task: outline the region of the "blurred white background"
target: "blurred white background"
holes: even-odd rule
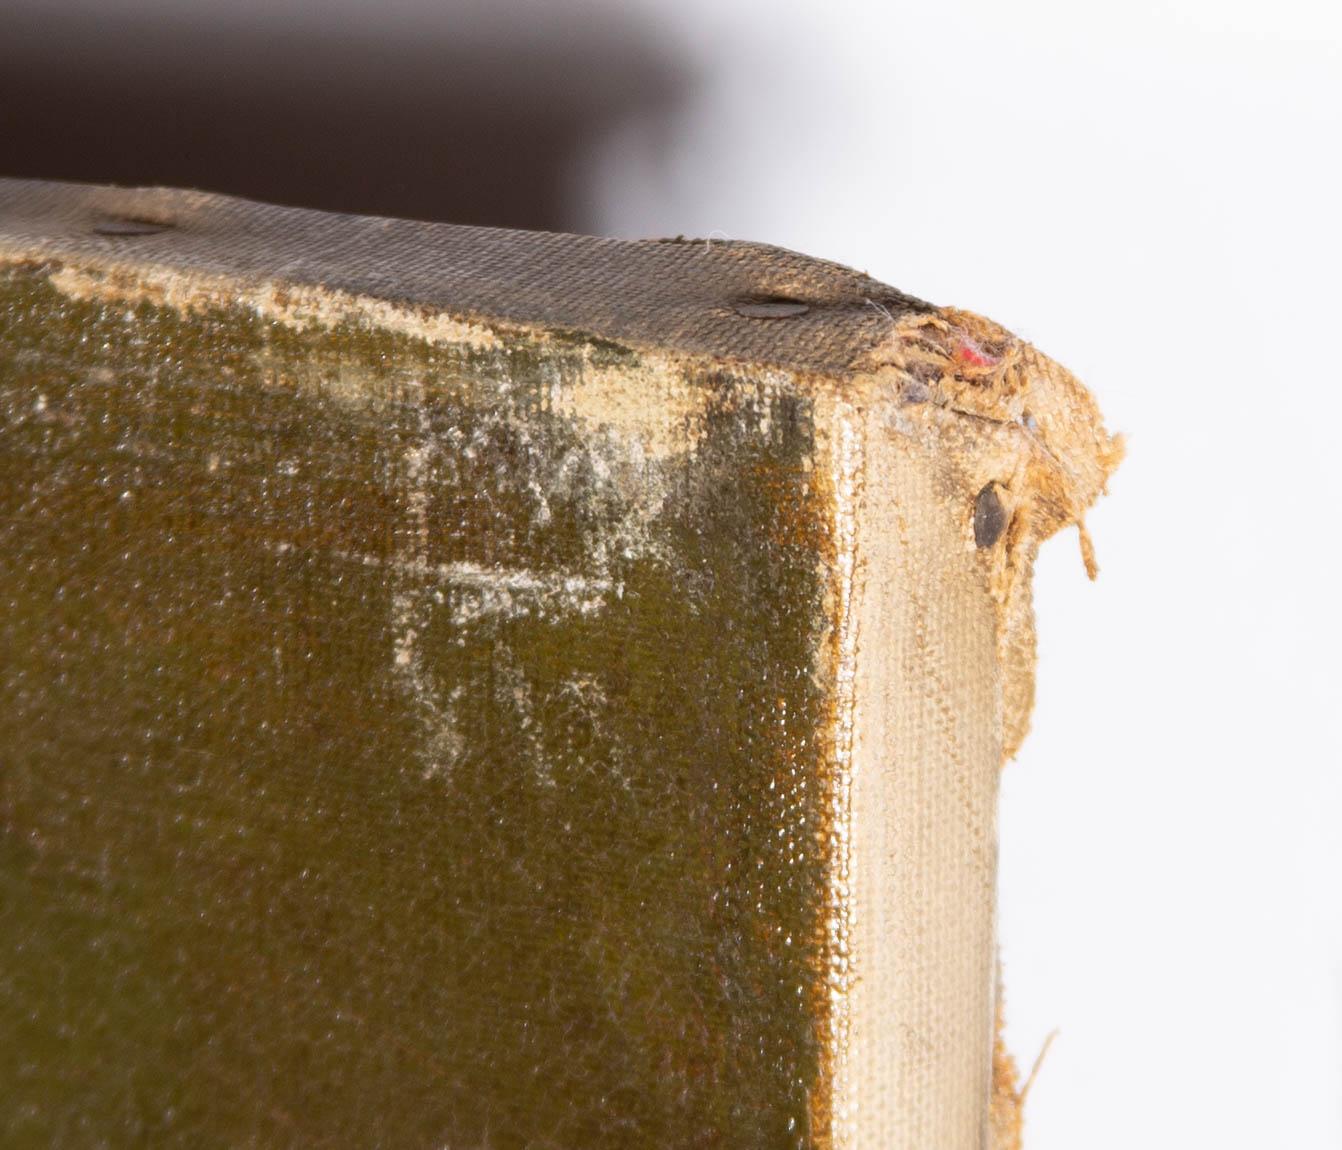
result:
[[[1130,454],[1090,522],[1103,570],[1097,585],[1086,582],[1074,537],[1047,544],[1036,580],[1041,654],[1034,732],[1003,782],[1001,926],[1011,1047],[1026,1067],[1051,1029],[1061,1028],[1026,1110],[1029,1149],[1342,1147],[1342,595],[1339,591],[1342,261],[1342,7],[1333,0],[1130,0],[1112,5],[1061,0],[833,0],[805,5],[757,0],[641,0],[285,2],[0,0],[0,167],[15,175],[187,184],[327,207],[635,236],[681,234],[760,239],[846,262],[921,297],[982,312],[1026,335],[1089,382]],[[330,108],[367,107],[370,91],[381,101],[366,124]],[[324,123],[333,146],[309,155]],[[74,98],[60,67],[89,89]],[[303,111],[277,129],[275,108]]]

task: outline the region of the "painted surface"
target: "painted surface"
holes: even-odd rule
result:
[[[0,1139],[7,1145],[755,1146],[817,1145],[826,1126],[827,949],[832,514],[810,406],[786,382],[677,372],[614,347],[558,337],[435,344],[345,319],[326,328],[279,322],[241,307],[185,312],[113,292],[65,293],[34,267],[0,278],[0,952]],[[643,389],[647,407],[611,398],[621,379]]]

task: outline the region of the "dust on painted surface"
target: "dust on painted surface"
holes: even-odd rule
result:
[[[813,473],[814,421],[804,396],[726,374],[661,377],[665,401],[684,416],[685,441],[643,435],[643,414],[608,403],[612,380],[590,368],[606,351],[510,335],[441,342],[350,316],[306,326],[255,308],[71,289],[71,274],[30,266],[0,278],[0,527],[5,663],[0,672],[0,744],[5,747],[0,965],[16,990],[0,999],[0,1126],[11,1145],[96,1135],[186,1146],[290,1143],[808,1146],[822,1144],[828,1031],[829,594],[821,558],[832,520],[831,494]]]

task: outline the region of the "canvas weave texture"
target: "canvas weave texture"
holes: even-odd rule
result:
[[[628,242],[328,215],[195,193],[0,181],[0,1081],[0,1140],[9,1145],[965,1148],[1018,1142],[1019,1097],[997,1035],[995,924],[997,778],[1027,728],[1034,668],[1029,571],[1043,539],[1082,520],[1121,454],[1085,390],[1066,370],[984,318],[924,303],[846,268],[762,245],[679,240]]]

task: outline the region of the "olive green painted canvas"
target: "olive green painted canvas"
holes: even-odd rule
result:
[[[881,683],[858,659],[857,617],[903,618],[916,595],[858,602],[866,576],[861,493],[879,449],[855,456],[850,429],[901,442],[890,412],[932,410],[917,364],[870,361],[893,325],[941,314],[844,269],[754,245],[629,244],[328,217],[194,195],[0,182],[0,1141],[6,1146],[793,1147],[880,1144],[851,1101],[876,1093],[875,1113],[905,1090],[861,1042],[850,952],[870,953],[853,910],[863,859],[853,791],[863,719],[863,682],[880,710]],[[981,483],[961,472],[911,499],[959,508],[947,601],[968,602],[974,726],[975,835],[988,843],[1002,737],[999,676],[1009,571],[1036,543],[972,539]],[[974,1049],[991,1046],[991,852],[974,863],[989,882],[965,958]],[[967,1130],[987,1128],[987,1064],[958,1073]]]

